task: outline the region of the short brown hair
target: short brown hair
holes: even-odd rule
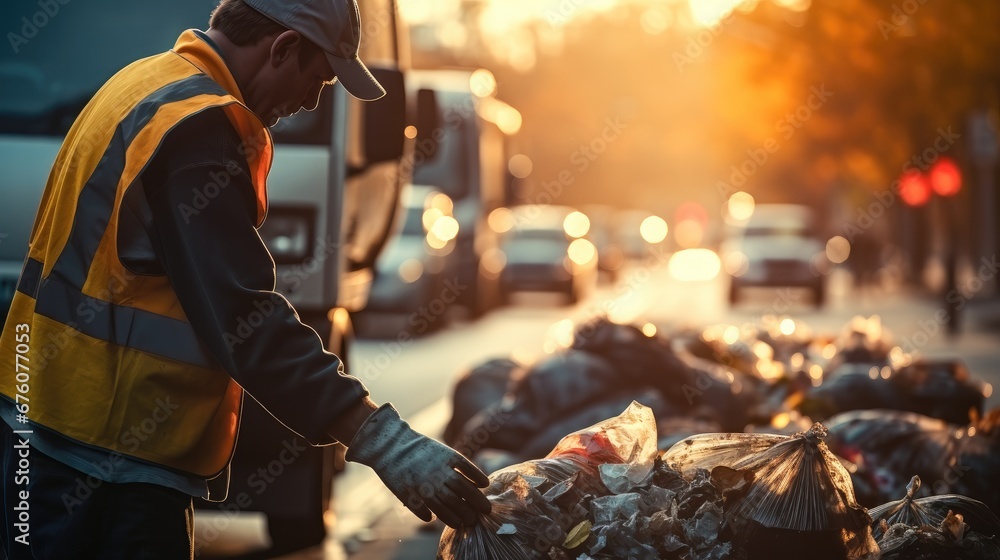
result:
[[[243,0],[222,0],[213,11],[210,17],[209,25],[223,33],[232,43],[238,46],[253,45],[265,37],[285,32],[288,29],[247,5]]]

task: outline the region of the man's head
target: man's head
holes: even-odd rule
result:
[[[355,0],[314,0],[303,2],[289,2],[282,0],[222,0],[211,16],[209,33],[221,46],[248,106],[271,127],[280,118],[293,114],[301,108],[314,110],[323,87],[339,79],[350,94],[369,101],[382,96],[385,92],[356,56],[360,40],[360,23]]]

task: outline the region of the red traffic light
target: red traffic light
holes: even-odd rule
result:
[[[961,190],[962,184],[962,175],[960,169],[952,159],[942,156],[930,170],[930,183],[935,193],[943,197],[953,196]]]
[[[915,207],[922,206],[928,202],[931,194],[931,187],[926,177],[920,171],[914,170],[910,170],[904,172],[899,181],[899,194],[902,199],[907,205]]]

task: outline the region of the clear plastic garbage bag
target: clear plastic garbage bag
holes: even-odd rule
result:
[[[514,560],[544,558],[570,558],[562,548],[571,532],[588,518],[589,512],[585,505],[593,498],[610,494],[601,479],[601,466],[609,464],[626,465],[614,474],[636,483],[648,478],[657,454],[655,421],[651,409],[633,402],[621,415],[564,437],[546,458],[507,467],[490,475],[491,485],[484,491],[493,504],[493,511],[475,526],[458,529],[446,529],[439,544],[438,558],[444,560]]]
[[[890,526],[882,522],[885,533],[879,541],[882,560],[995,560],[1000,557],[1000,543],[996,537],[987,537],[975,531],[965,523],[963,515],[949,511],[939,524],[915,526],[900,523]]]
[[[704,434],[682,440],[664,454],[663,460],[686,475],[700,469],[710,469],[713,485],[723,490],[725,504],[722,536],[731,541],[736,549],[751,558],[785,559],[877,559],[879,552],[871,533],[869,515],[855,500],[849,473],[823,441],[827,430],[817,422],[810,430],[791,436],[760,434]]]
[[[889,526],[900,524],[916,527],[926,526],[939,527],[951,513],[962,515],[965,524],[972,530],[985,537],[1000,537],[1000,521],[986,504],[968,497],[954,494],[930,496],[922,498],[916,498],[922,483],[920,477],[914,475],[906,488],[906,494],[903,499],[886,503],[869,510],[873,523],[873,534],[876,539],[881,539]]]

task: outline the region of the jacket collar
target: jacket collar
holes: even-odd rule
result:
[[[244,99],[235,80],[218,48],[207,35],[197,29],[188,29],[179,36],[172,50],[187,60],[215,81],[240,102],[244,104]]]

